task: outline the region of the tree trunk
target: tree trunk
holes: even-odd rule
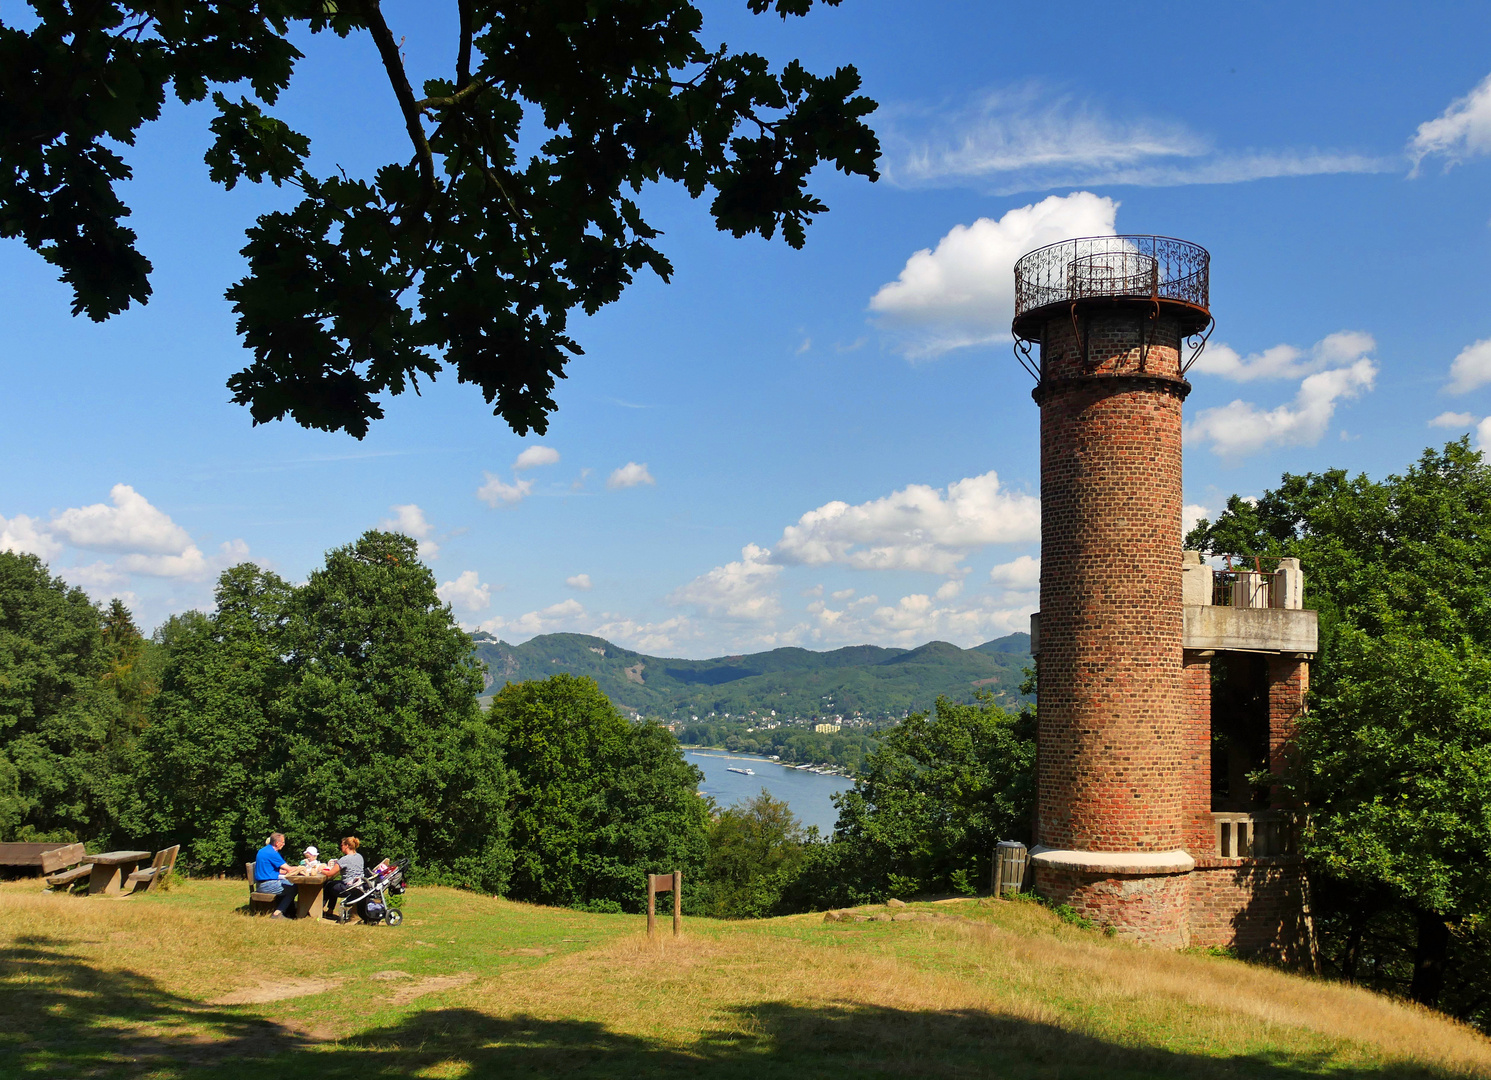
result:
[[[1418,931],[1410,993],[1411,1000],[1430,1007],[1436,1007],[1444,985],[1446,959],[1450,940],[1449,924],[1441,915],[1420,909],[1416,913]]]
[[[1358,963],[1363,933],[1362,919],[1358,917],[1352,920],[1341,962],[1341,970],[1347,982],[1354,984],[1356,980]]]

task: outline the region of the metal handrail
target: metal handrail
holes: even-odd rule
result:
[[[1127,235],[1068,239],[1025,254],[1015,264],[1015,318],[1050,304],[1090,298],[1125,297],[1174,300],[1209,311],[1209,253],[1197,244],[1163,236]]]

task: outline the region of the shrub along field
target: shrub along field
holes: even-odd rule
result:
[[[241,881],[181,881],[169,892],[113,899],[48,894],[35,880],[0,884],[0,1075],[262,1078],[301,1072],[319,1077],[464,1076],[917,1077],[1491,1077],[1491,1041],[1436,1014],[1355,988],[1322,983],[1222,957],[1141,949],[1065,924],[1036,903],[963,900],[858,909],[867,919],[842,922],[810,914],[743,923],[687,917],[683,939],[645,940],[642,917],[539,907],[437,887],[411,889],[401,929],[251,919],[239,913]]]

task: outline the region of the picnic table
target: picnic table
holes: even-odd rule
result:
[[[121,893],[123,880],[131,874],[139,863],[152,857],[152,853],[148,851],[115,851],[87,856],[86,861],[91,864],[89,895],[117,895]]]
[[[316,870],[294,870],[286,873],[283,878],[297,887],[296,902],[296,918],[319,918],[323,915],[324,903],[323,890],[332,875],[328,875]]]

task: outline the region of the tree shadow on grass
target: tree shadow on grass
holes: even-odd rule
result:
[[[209,1006],[167,990],[146,974],[95,968],[62,951],[62,941],[31,934],[0,950],[0,1076],[144,1075],[159,1069],[161,1076],[174,1076],[191,1065],[219,1063],[247,1057],[261,1057],[310,1044],[304,1036],[282,1025],[237,1011]]]
[[[990,1077],[1006,1080],[1080,1080],[1179,1077],[1297,1080],[1329,1074],[1338,1080],[1401,1080],[1442,1077],[1439,1071],[1414,1067],[1348,1068],[1322,1054],[1212,1057],[1124,1046],[1050,1025],[970,1010],[905,1010],[853,1004],[812,1006],[774,1001],[736,1008],[687,1048],[610,1029],[599,1022],[494,1016],[464,1008],[431,1009],[334,1044],[320,1044],[282,1025],[233,1010],[207,1006],[173,993],[140,973],[97,970],[62,952],[47,938],[30,938],[0,952],[0,1075],[17,1077],[148,1076],[168,1080],[290,1080],[299,1073],[320,1080],[368,1080],[410,1076],[466,1078],[562,1077],[566,1080],[645,1077],[762,1080],[817,1078],[915,1077],[933,1080]],[[659,996],[653,1008],[665,1017],[671,1002]]]

